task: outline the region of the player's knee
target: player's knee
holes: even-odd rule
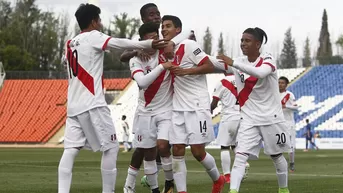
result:
[[[173,150],[172,148],[173,152],[173,156],[184,156],[185,154],[185,145],[183,144],[176,144],[174,145],[173,146]]]
[[[221,150],[229,150],[230,148],[230,146],[221,146]]]
[[[154,160],[155,162],[157,154],[157,150],[156,147],[154,147],[152,148],[144,149],[144,160],[147,161],[152,161]]]
[[[205,148],[204,145],[193,145],[192,144],[191,149],[192,154],[197,161],[201,161],[205,158],[206,154]]]
[[[162,143],[158,143],[158,151],[160,155],[160,156],[165,157],[170,155],[170,151],[169,144],[168,142],[160,142]]]
[[[235,156],[235,158],[234,162],[233,167],[245,167],[246,164],[248,160],[249,156],[248,154],[244,153],[237,152]]]

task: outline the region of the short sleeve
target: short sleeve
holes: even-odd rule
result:
[[[276,65],[274,64],[274,60],[271,54],[265,54],[263,57],[263,62],[262,64],[270,66],[272,68],[272,72],[274,72],[276,69]]]
[[[92,46],[96,49],[99,50],[105,51],[107,48],[108,41],[112,38],[111,37],[101,32],[97,31],[93,31],[91,35]]]
[[[131,74],[132,79],[136,73],[140,72],[144,73],[141,62],[135,57],[131,59],[130,59],[129,63]]]
[[[213,93],[213,98],[217,99],[215,100],[220,100],[222,97],[224,89],[221,80],[216,86]]]
[[[204,60],[205,62],[207,58],[208,60],[208,55],[202,50],[197,42],[191,40],[187,40],[187,43],[185,45],[186,53],[190,61],[191,61],[195,64],[199,66],[203,64]]]

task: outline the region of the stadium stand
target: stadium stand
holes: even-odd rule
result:
[[[6,80],[0,94],[0,143],[45,143],[65,124],[66,114],[67,88],[68,87],[67,80]],[[125,78],[127,79],[104,79],[104,87],[108,90],[123,90],[129,83],[131,79]]]
[[[314,130],[319,131],[321,138],[343,138],[343,81],[342,77],[343,71],[343,65],[327,65],[325,66],[318,66],[314,67],[290,86],[289,90],[293,92],[297,99],[297,102],[300,106],[299,112],[295,115],[296,123],[297,137],[301,138],[306,130],[306,119],[308,119]]]

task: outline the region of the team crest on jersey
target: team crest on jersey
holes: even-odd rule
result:
[[[200,48],[197,48],[194,52],[193,50],[193,54],[196,56],[202,52]]]
[[[177,64],[180,64],[180,56],[178,55],[174,56],[176,57],[176,60]]]
[[[111,141],[116,141],[117,137],[116,138],[116,134],[112,134],[114,135],[111,135]]]

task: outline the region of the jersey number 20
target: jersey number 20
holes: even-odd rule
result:
[[[72,78],[72,74],[74,77],[77,77],[78,73],[78,55],[77,50],[71,51],[72,50],[68,51],[67,55],[69,72],[70,79]]]

